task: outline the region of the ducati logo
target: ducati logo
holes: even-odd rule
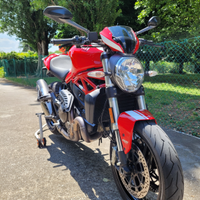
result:
[[[82,47],[83,50],[87,51],[91,48],[86,47]]]

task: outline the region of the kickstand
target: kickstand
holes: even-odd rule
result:
[[[46,146],[46,138],[43,137],[43,128],[48,124],[46,124],[42,126],[42,115],[44,115],[44,113],[36,113],[36,114],[39,119],[39,129],[35,132],[35,136],[37,140],[37,145],[40,149],[41,148]]]

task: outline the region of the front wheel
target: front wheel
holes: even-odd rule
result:
[[[183,179],[182,168],[176,151],[172,143],[164,131],[157,125],[153,122],[147,121],[141,121],[136,123],[134,130],[133,136],[132,147],[130,151],[127,155],[127,164],[130,170],[129,174],[125,175],[120,171],[120,167],[117,166],[117,155],[115,164],[111,163],[112,172],[118,189],[121,195],[122,199],[127,200],[183,200],[184,184]],[[115,144],[111,143],[111,158],[116,155],[112,149]]]

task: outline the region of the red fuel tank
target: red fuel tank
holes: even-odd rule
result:
[[[70,57],[72,61],[72,64],[71,75],[74,76],[79,73],[85,71],[89,69],[98,68],[102,67],[102,63],[100,59],[101,53],[103,52],[103,48],[88,47],[80,48],[76,48],[76,46],[74,46],[69,50],[68,54]]]

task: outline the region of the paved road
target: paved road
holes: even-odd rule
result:
[[[111,174],[108,151],[109,147],[109,141],[105,139],[102,145],[98,147],[98,141],[88,144],[83,142],[79,143],[70,142],[58,136],[53,135],[47,130],[44,134],[47,139],[47,148],[41,149],[37,148],[34,134],[38,128],[38,119],[34,114],[41,111],[39,103],[36,100],[36,93],[35,89],[12,84],[4,79],[0,79],[0,159],[0,200],[13,200],[17,199],[30,200],[50,200],[48,199],[57,200],[63,199],[72,200],[86,200],[90,199],[111,200],[119,200],[121,199],[117,190]],[[195,138],[170,131],[166,131],[172,140],[179,154],[183,167],[185,179],[185,189],[184,200],[195,200],[199,199],[200,193],[200,158],[199,154],[200,150],[200,140]],[[104,178],[109,179],[108,183],[103,181]]]

